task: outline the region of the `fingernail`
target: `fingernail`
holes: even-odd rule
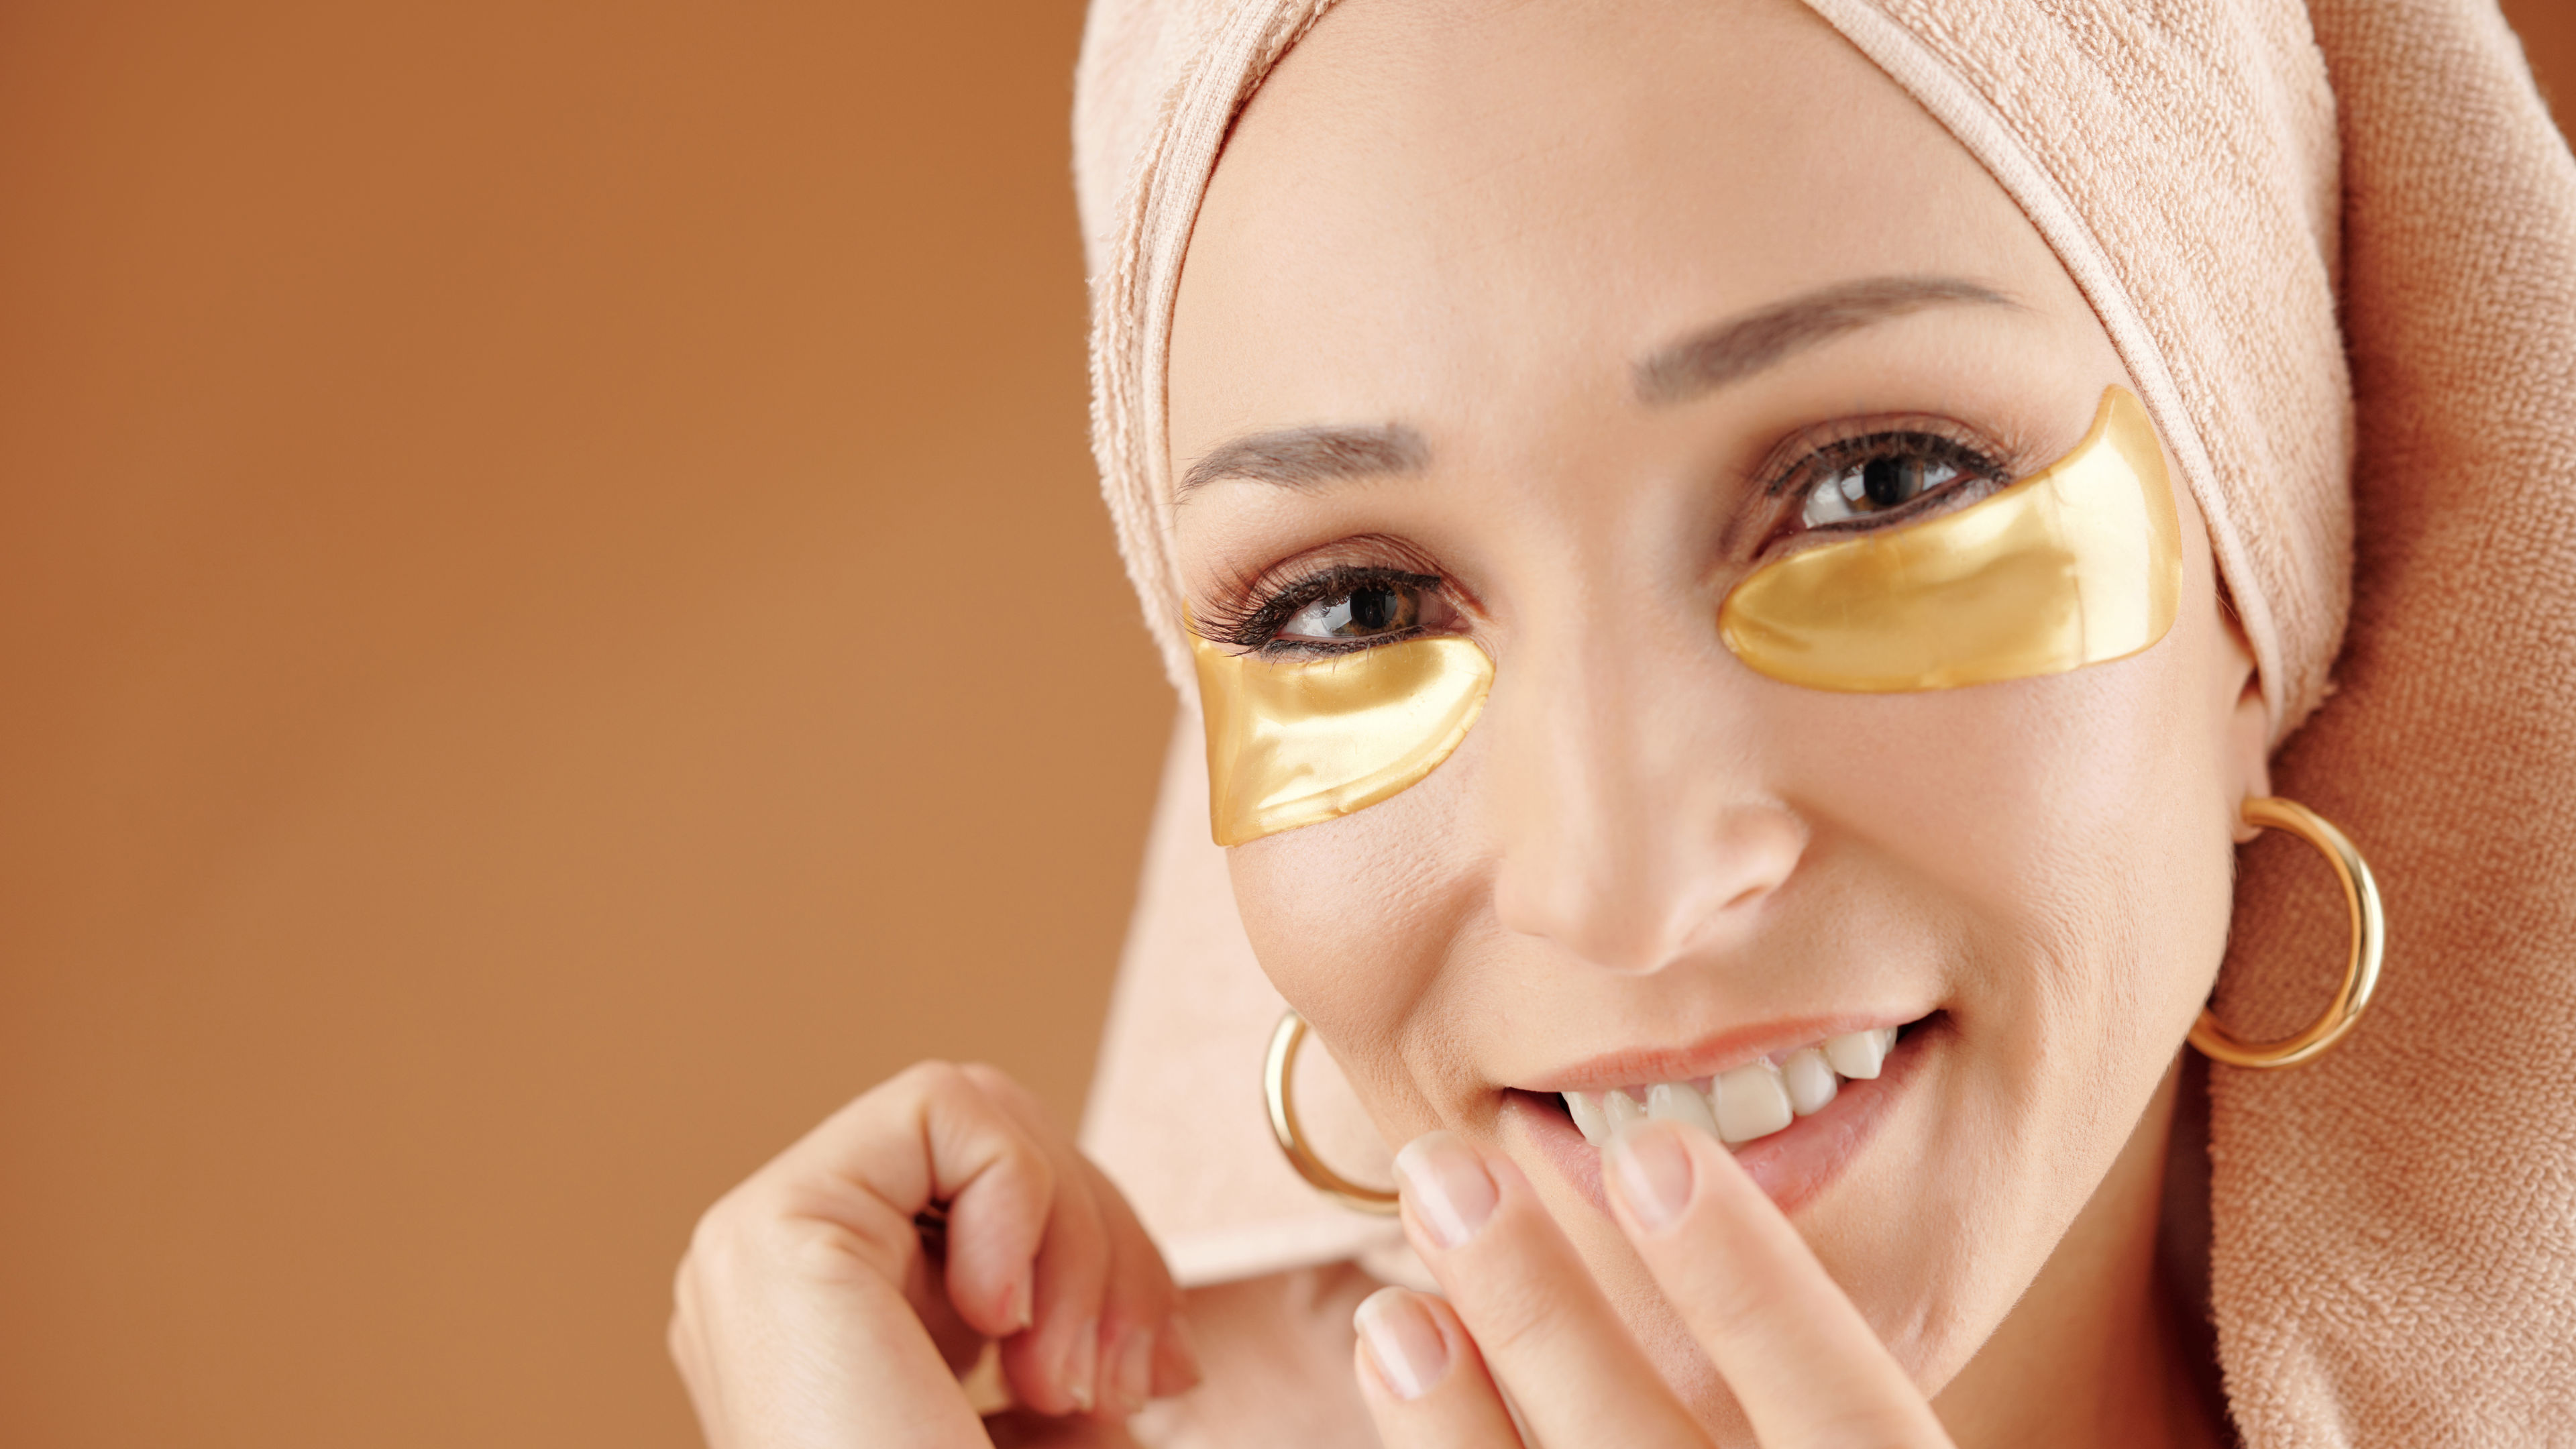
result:
[[[1391,1286],[1370,1296],[1355,1311],[1354,1324],[1380,1380],[1401,1400],[1417,1400],[1439,1381],[1448,1364],[1449,1349],[1437,1325],[1410,1292]]]
[[[1064,1366],[1064,1387],[1078,1409],[1087,1412],[1094,1408],[1098,1353],[1099,1325],[1097,1319],[1083,1325],[1067,1355]]]
[[[1488,1221],[1498,1202],[1498,1190],[1477,1155],[1465,1142],[1443,1130],[1416,1138],[1397,1154],[1395,1165],[1407,1198],[1440,1247],[1455,1248],[1470,1239]]]
[[[1680,1216],[1694,1189],[1694,1171],[1676,1126],[1643,1120],[1620,1131],[1613,1139],[1607,1154],[1611,1173],[1634,1218],[1645,1229],[1660,1230]]]
[[[1034,1292],[1033,1275],[1022,1277],[1015,1286],[1010,1311],[1014,1331],[1025,1331],[1034,1324]]]
[[[1129,1332],[1120,1344],[1114,1375],[1117,1396],[1124,1411],[1132,1414],[1144,1408],[1150,1399],[1155,1336],[1152,1332],[1140,1329]]]

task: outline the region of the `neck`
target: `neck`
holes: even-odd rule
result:
[[[2115,1164],[2023,1297],[1974,1359],[1940,1395],[1934,1406],[1961,1449],[2002,1449],[2025,1445],[2087,1443],[2124,1449],[2213,1449],[2228,1442],[2222,1405],[2214,1399],[2196,1293],[2159,1270],[2159,1232],[2166,1160],[2173,1132],[2180,1063],[2168,1073]]]

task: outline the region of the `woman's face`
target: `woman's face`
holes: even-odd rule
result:
[[[1901,524],[1983,477],[2027,475],[2072,449],[2124,367],[2087,305],[2017,208],[1949,135],[1832,32],[1789,3],[1391,5],[1352,0],[1333,11],[1267,81],[1231,136],[1191,240],[1174,323],[1168,405],[1179,546],[1196,621],[1275,620],[1301,582],[1338,567],[1427,580],[1298,611],[1362,641],[1411,629],[1465,633],[1495,661],[1493,691],[1466,741],[1419,785],[1340,819],[1267,836],[1230,852],[1241,913],[1269,976],[1330,1045],[1390,1141],[1446,1126],[1518,1159],[1641,1335],[1685,1382],[1695,1371],[1601,1204],[1596,1158],[1555,1094],[1696,1079],[1852,1031],[1904,1029],[1881,1075],[1738,1152],[1905,1361],[1931,1386],[1946,1382],[1998,1325],[2130,1142],[2214,977],[2227,930],[2236,803],[2261,788],[2262,734],[2245,651],[2221,612],[2199,515],[2183,497],[2184,591],[2176,625],[2143,654],[2048,677],[1908,694],[1825,693],[1758,676],[1719,640],[1719,601],[1756,558],[1776,555],[1861,467],[1850,440],[1876,438],[1878,477],[1931,482]],[[1696,344],[1699,382],[1646,399],[1640,370]],[[1800,308],[1829,289],[1859,304]]]

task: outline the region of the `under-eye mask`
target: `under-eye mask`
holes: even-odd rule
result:
[[[1217,844],[1230,847],[1289,829],[1337,818],[1385,800],[1425,778],[1458,747],[1483,706],[1495,673],[1489,656],[1466,637],[1443,635],[1414,638],[1316,657],[1277,659],[1228,652],[1201,639],[1192,642],[1206,731],[1212,833]]]
[[[2153,645],[2170,629],[2179,603],[2181,558],[2178,517],[2154,427],[2134,395],[2108,388],[2086,438],[2051,467],[1954,512],[1806,548],[1753,570],[1728,593],[1718,621],[1726,646],[1757,672],[1798,685],[1848,692],[1918,691],[2046,675],[2125,657]],[[1435,634],[1325,654],[1273,657],[1192,639],[1205,722],[1212,836],[1225,847],[1337,818],[1378,803],[1420,782],[1453,753],[1479,715],[1494,680],[1494,663],[1473,640]]]
[[[2055,674],[2136,654],[2162,639],[2177,615],[2182,559],[2178,518],[2157,435],[2139,399],[2117,386],[2107,389],[2089,432],[2071,452],[2044,470],[1954,512],[1806,548],[1758,567],[1735,585],[1720,607],[1719,626],[1726,647],[1758,673],[1799,686],[1845,692],[1914,692]]]

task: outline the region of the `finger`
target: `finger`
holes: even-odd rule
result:
[[[1355,1370],[1384,1449],[1511,1449],[1522,1444],[1503,1400],[1466,1329],[1449,1306],[1427,1295],[1389,1286],[1364,1301],[1355,1313]]]
[[[1706,1135],[1672,1122],[1648,1120],[1622,1131],[1605,1154],[1604,1177],[1615,1215],[1663,1290],[1734,1392],[1763,1445],[1776,1449],[1828,1444],[1948,1445],[1950,1441],[1923,1396],[1788,1221],[1733,1158]]]
[[[1051,1413],[1100,1412],[1116,1417],[1131,1410],[1118,1390],[1120,1355],[1133,1328],[1121,1314],[1134,1312],[1132,1288],[1123,1297],[1119,1223],[1108,1209],[1115,1194],[1066,1137],[1047,1120],[1043,1107],[1013,1080],[991,1067],[971,1066],[966,1069],[998,1107],[1014,1116],[1047,1150],[1059,1184],[1056,1218],[1037,1259],[1039,1313],[1032,1333],[1003,1345],[1002,1368],[1022,1402]],[[1135,1230],[1137,1239],[1152,1258],[1154,1274],[1163,1274],[1160,1258]]]
[[[1102,1304],[1103,1396],[1130,1414],[1142,1409],[1150,1399],[1187,1390],[1198,1381],[1195,1356],[1184,1329],[1174,1324],[1181,1300],[1161,1255],[1124,1198],[1096,1165],[1078,1155],[1075,1163],[1103,1222],[1112,1255]]]
[[[1201,1379],[1196,1352],[1180,1314],[1180,1294],[1159,1251],[1114,1183],[1046,1121],[1044,1109],[1023,1087],[989,1068],[969,1067],[989,1094],[1040,1137],[1056,1159],[1062,1193],[1086,1193],[1101,1226],[1108,1259],[1095,1316],[1098,1323],[1098,1402],[1102,1410],[1136,1413],[1152,1398],[1181,1393]]]
[[[996,1338],[1023,1330],[1033,1318],[1033,1266],[1058,1189],[1058,1171],[1041,1141],[991,1100],[962,1068],[930,1061],[911,1068],[864,1094],[786,1150],[745,1184],[744,1193],[776,1196],[780,1212],[852,1230],[882,1279],[898,1284],[919,1249],[923,1214],[944,1205],[945,1285],[957,1313],[977,1331]]]
[[[1047,1159],[1056,1191],[1033,1265],[1033,1313],[1029,1329],[1002,1341],[1000,1365],[1018,1403],[1053,1416],[1090,1411],[1102,1405],[1102,1307],[1112,1262],[1110,1234],[1078,1154],[1018,1085],[994,1068],[972,1065],[959,1069],[994,1109],[1016,1123]]]
[[[712,1442],[843,1442],[851,1425],[868,1425],[873,1442],[939,1444],[979,1443],[977,1420],[903,1286],[917,1274],[923,1253],[916,1216],[937,1201],[951,1205],[952,1255],[964,1254],[972,1295],[959,1309],[988,1332],[1024,1321],[1026,1265],[1046,1221],[1055,1172],[1035,1142],[953,1068],[924,1067],[895,1078],[842,1110],[722,1199],[700,1222],[678,1276],[671,1345]]]
[[[1161,1254],[1111,1180],[1048,1123],[1043,1106],[1020,1085],[990,1067],[965,1068],[987,1094],[1045,1143],[1056,1163],[1062,1193],[1086,1193],[1100,1222],[1108,1258],[1096,1315],[1099,1324],[1098,1393],[1100,1406],[1129,1414],[1141,1409],[1150,1398],[1183,1391],[1200,1381],[1196,1357],[1185,1326],[1176,1322],[1181,1298]]]
[[[1522,1174],[1507,1159],[1483,1153],[1451,1133],[1433,1132],[1407,1145],[1397,1156],[1406,1233],[1472,1335],[1494,1377],[1509,1390],[1536,1440],[1557,1449],[1596,1445],[1701,1449],[1705,1441],[1696,1424],[1640,1350]]]

